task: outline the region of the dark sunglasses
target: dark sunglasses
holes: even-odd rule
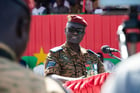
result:
[[[79,34],[81,34],[85,33],[84,29],[72,28],[66,28],[69,30],[67,31],[71,33],[75,33],[75,32]]]

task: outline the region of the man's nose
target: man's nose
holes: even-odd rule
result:
[[[74,35],[78,35],[79,34],[78,31],[74,31],[73,33]]]

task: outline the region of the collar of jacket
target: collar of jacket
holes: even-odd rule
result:
[[[6,45],[2,43],[0,43],[0,57],[4,57],[14,61],[16,60],[16,56],[12,49]]]
[[[65,42],[62,46],[65,51],[70,51],[72,56],[77,55],[77,53],[71,49],[69,45]],[[82,55],[84,55],[88,53],[86,49],[80,46],[80,51]]]

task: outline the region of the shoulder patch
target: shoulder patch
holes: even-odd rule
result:
[[[56,65],[56,62],[52,61],[48,61],[48,63],[46,66],[48,67],[46,68],[53,67]]]
[[[60,46],[58,47],[56,47],[49,50],[52,52],[57,52],[62,50],[64,49]]]
[[[89,49],[86,51],[89,51],[87,52],[95,55],[99,58],[101,56]]]

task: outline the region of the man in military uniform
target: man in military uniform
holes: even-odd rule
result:
[[[54,80],[48,77],[45,79],[35,75],[34,74],[32,71],[26,69],[19,64],[16,64],[20,61],[18,61],[20,58],[26,47],[29,36],[29,31],[30,17],[31,17],[29,9],[27,5],[21,0],[0,0],[0,8],[1,12],[0,17],[0,59],[0,93],[66,93],[65,89],[58,83]],[[51,85],[50,83],[51,81]]]
[[[81,42],[85,34],[85,30],[87,25],[87,23],[82,17],[75,15],[68,15],[68,21],[66,25],[65,32],[66,37],[66,41],[63,45],[56,47],[52,49],[51,48],[47,58],[45,65],[45,75],[55,74],[58,75],[66,77],[70,77],[75,78],[83,76],[87,76],[87,72],[88,74],[90,70],[91,72],[92,70],[92,74],[90,73],[92,75],[97,74],[97,72],[100,73],[104,72],[104,68],[103,65],[97,56],[97,54],[90,50],[88,50],[80,46],[80,42]],[[89,69],[86,69],[86,65],[87,67],[89,64]]]

